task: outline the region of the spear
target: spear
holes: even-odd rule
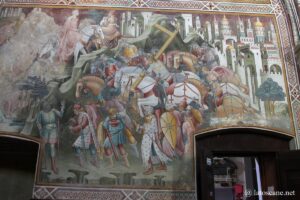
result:
[[[105,128],[105,133],[108,138],[111,145],[111,147],[115,158],[118,162],[118,157],[117,153],[115,149],[115,147],[112,141],[111,136]]]

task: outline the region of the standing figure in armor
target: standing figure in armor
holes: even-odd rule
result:
[[[145,114],[145,119],[144,123],[142,127],[140,127],[140,131],[144,133],[142,141],[141,148],[143,164],[146,170],[145,170],[143,174],[145,175],[149,175],[153,173],[154,172],[153,165],[154,164],[161,164],[155,169],[162,171],[166,171],[167,169],[166,163],[171,160],[161,151],[157,143],[158,139],[158,130],[156,118],[154,114],[153,115],[153,111],[152,107],[146,107]]]
[[[81,105],[77,104],[75,104],[73,108],[74,108],[75,119],[72,119],[72,124],[69,128],[72,132],[80,134],[78,138],[76,140],[73,145],[74,150],[75,148],[76,157],[78,158],[79,164],[82,168],[83,164],[83,159],[82,150],[89,150],[91,158],[91,163],[96,167],[98,167],[97,149],[99,148],[98,141],[96,137],[95,129],[93,125],[93,123],[89,116],[84,110]]]
[[[58,118],[62,118],[64,110],[64,103],[62,103],[61,108],[61,110],[59,111],[51,107],[48,103],[44,102],[42,105],[42,109],[37,115],[37,121],[36,121],[40,136],[42,139],[45,145],[45,151],[47,156],[47,153],[50,157],[51,161],[51,167],[52,171],[57,175],[58,171],[56,163],[56,149],[55,145],[58,145]]]
[[[130,165],[127,157],[128,155],[124,148],[123,144],[127,143],[127,139],[124,133],[125,133],[126,123],[125,125],[125,120],[122,116],[118,114],[117,110],[114,108],[110,108],[108,112],[109,116],[107,117],[103,123],[103,128],[105,129],[106,135],[107,136],[104,142],[105,155],[109,158],[110,166],[111,167],[113,167],[113,159],[112,157],[114,153],[115,158],[117,158],[117,156],[116,147],[119,151],[120,155],[121,155],[123,160],[126,167],[129,167]]]

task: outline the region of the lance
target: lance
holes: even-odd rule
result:
[[[60,146],[60,138],[59,138],[61,130],[60,125],[60,123],[58,119],[57,122],[57,133],[58,131],[57,140],[57,151],[59,154]]]
[[[111,136],[105,128],[106,137],[107,136],[111,145],[111,147],[116,161],[117,160],[118,162],[118,157],[117,153],[115,149],[115,147],[112,141]]]

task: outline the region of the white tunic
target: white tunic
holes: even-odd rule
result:
[[[156,164],[160,162],[165,163],[169,161],[171,161],[159,148],[155,141],[155,137],[158,129],[157,128],[157,124],[155,116],[153,114],[151,121],[149,122],[144,124],[144,133],[141,146],[141,149],[143,164],[145,168],[149,168],[150,166],[148,161],[151,158],[152,163]]]
[[[87,118],[88,122],[88,125],[84,128],[81,131],[79,136],[73,144],[73,147],[78,147],[84,149],[89,149],[90,145],[94,143],[95,147],[98,148],[99,146],[98,141],[96,137],[95,131],[91,120],[87,113],[83,112],[80,112],[78,118],[78,124],[83,124],[84,118]]]

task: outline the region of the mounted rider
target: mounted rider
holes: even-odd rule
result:
[[[95,35],[98,40],[97,43],[101,45],[102,44],[103,44],[109,48],[112,48],[116,46],[117,44],[118,39],[120,39],[121,35],[121,34],[118,29],[119,27],[117,23],[117,19],[116,14],[114,11],[109,11],[108,15],[102,18],[101,22],[100,20],[99,26],[95,26]]]

